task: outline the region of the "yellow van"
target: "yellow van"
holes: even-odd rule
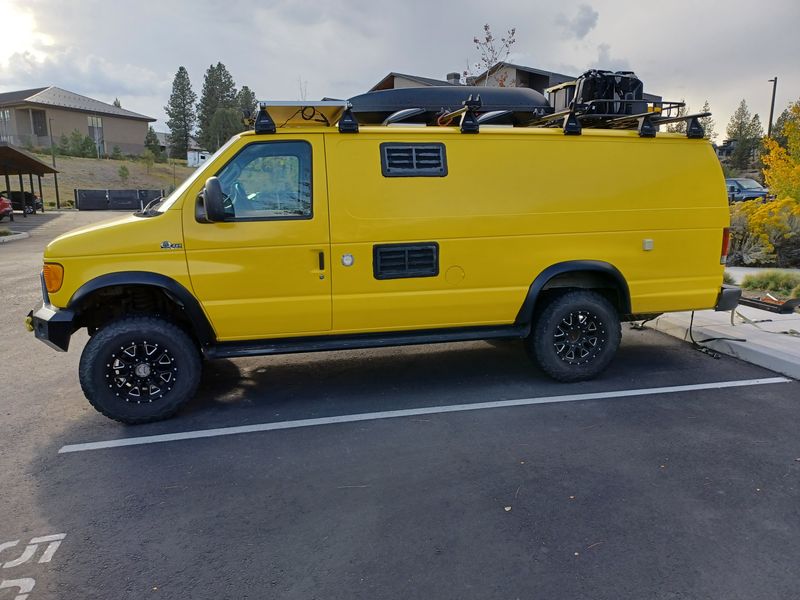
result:
[[[42,276],[43,305],[28,317],[37,338],[65,352],[73,332],[85,326],[91,336],[80,359],[79,378],[86,397],[104,415],[129,424],[167,418],[196,392],[202,359],[501,338],[521,338],[543,371],[560,381],[578,381],[596,376],[611,362],[620,340],[620,322],[664,312],[736,306],[739,290],[722,286],[729,220],[723,174],[709,142],[696,135],[696,118],[688,136],[654,131],[667,117],[658,113],[585,119],[574,109],[555,113],[535,91],[478,90],[489,101],[470,98],[462,107],[438,112],[385,96],[350,102],[262,104],[253,130],[236,135],[168,197],[138,213],[66,233],[46,246]]]

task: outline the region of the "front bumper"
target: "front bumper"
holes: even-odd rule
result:
[[[26,325],[34,332],[35,337],[58,351],[67,351],[72,334],[75,330],[75,315],[73,311],[68,309],[59,309],[48,304],[43,304],[38,310],[30,312],[26,319]]]
[[[725,284],[724,283],[721,289],[720,289],[714,309],[717,311],[729,311],[735,309],[738,305],[742,293],[740,288],[736,286]]]

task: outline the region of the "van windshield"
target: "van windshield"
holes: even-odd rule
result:
[[[222,153],[237,140],[240,136],[234,136],[214,153],[170,194],[160,203],[152,207],[153,211],[162,213],[170,209],[174,204],[188,189],[197,179],[203,176],[209,165],[213,163],[218,156]]]

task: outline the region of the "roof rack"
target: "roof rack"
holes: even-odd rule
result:
[[[259,102],[259,109],[253,123],[256,134],[268,134],[275,133],[277,128],[301,126],[320,125],[328,127],[338,124],[339,131],[343,133],[354,133],[358,131],[358,123],[352,113],[349,101],[335,100],[323,101],[265,101]],[[249,115],[245,115],[245,123],[251,120]]]
[[[666,101],[648,101],[637,98],[600,98],[581,103],[572,101],[567,108],[555,112],[541,94],[528,88],[503,88],[461,86],[410,88],[370,92],[347,100],[299,101],[276,101],[260,102],[258,112],[254,119],[246,116],[246,122],[253,125],[257,134],[275,133],[278,128],[315,125],[327,127],[337,126],[340,133],[358,133],[360,123],[386,126],[402,124],[445,127],[457,124],[463,134],[478,133],[482,125],[510,125],[516,127],[560,127],[566,135],[580,135],[584,129],[621,129],[636,130],[641,138],[655,137],[660,125],[685,121],[687,138],[703,138],[705,133],[700,120],[712,113],[705,112],[681,115],[680,110],[686,103]]]

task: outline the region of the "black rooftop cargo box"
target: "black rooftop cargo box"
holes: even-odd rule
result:
[[[507,111],[506,119],[492,120],[492,124],[504,122],[518,124],[524,124],[554,111],[542,94],[529,88],[514,88],[467,86],[433,87],[407,88],[373,91],[349,98],[353,112],[360,124],[379,124],[397,111],[411,109],[421,109],[402,121],[406,123],[418,123],[435,124],[438,115],[462,108],[462,103],[471,96],[475,98],[480,95],[482,105],[477,111],[479,115],[497,111]]]

